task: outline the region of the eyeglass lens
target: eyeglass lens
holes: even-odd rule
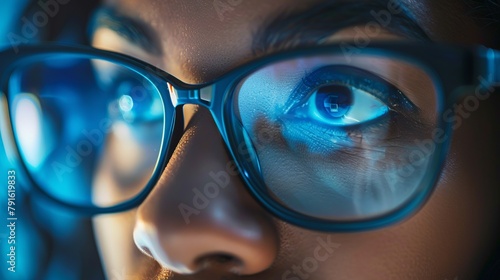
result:
[[[434,156],[434,144],[429,142],[437,125],[438,108],[437,83],[425,69],[405,60],[377,54],[363,54],[347,56],[333,54],[291,58],[269,64],[252,72],[236,84],[229,98],[231,132],[238,141],[231,147],[242,167],[251,171],[254,180],[276,201],[287,208],[311,217],[330,220],[362,220],[384,215],[402,206],[426,186],[422,185]],[[134,198],[143,190],[157,167],[163,145],[168,145],[169,135],[163,135],[173,116],[164,109],[172,104],[170,99],[164,99],[153,83],[141,73],[117,63],[75,55],[61,55],[21,63],[11,75],[8,84],[13,125],[17,143],[24,161],[33,178],[50,195],[73,204],[106,207],[115,205]]]

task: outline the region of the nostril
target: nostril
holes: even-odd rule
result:
[[[213,257],[216,262],[221,263],[227,263],[235,260],[235,257],[232,256],[227,254],[218,254]]]
[[[224,253],[215,253],[199,257],[195,262],[198,268],[204,269],[208,268],[218,270],[230,271],[234,273],[238,273],[243,267],[243,262],[238,258],[230,254]]]
[[[230,254],[224,253],[212,253],[214,254],[210,254],[202,256],[196,259],[195,263],[198,264],[210,263],[219,264],[225,264],[233,262],[236,263],[241,264],[241,261],[236,257]]]

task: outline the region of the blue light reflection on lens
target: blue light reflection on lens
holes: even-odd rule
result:
[[[45,130],[50,130],[51,125],[45,121],[42,112],[41,105],[36,95],[24,93],[17,96],[13,106],[14,120],[14,124],[22,154],[30,168],[34,170],[38,170],[40,166],[44,161],[54,146],[54,140],[47,134]]]
[[[44,60],[19,66],[11,75],[9,81],[9,92],[13,98],[11,102],[14,116],[13,122],[16,133],[16,140],[25,163],[34,180],[39,182],[42,188],[59,199],[85,205],[90,204],[90,195],[89,182],[92,178],[89,174],[94,168],[94,160],[102,142],[96,142],[89,139],[89,133],[100,128],[99,123],[106,119],[104,107],[107,100],[106,96],[96,88],[88,59],[65,55],[55,55],[50,61]],[[66,62],[69,57],[71,63]]]
[[[156,90],[147,79],[134,72],[121,73],[115,69],[114,77],[105,84],[106,91],[112,94],[116,100],[118,113],[115,117],[122,119],[131,124],[143,122],[143,123],[148,122],[160,121],[163,116],[163,108],[161,99]]]
[[[128,95],[124,95],[120,97],[119,102],[120,109],[124,112],[128,112],[131,111],[134,106],[134,102],[132,98]]]
[[[400,137],[408,137],[413,118],[419,116],[419,110],[396,85],[406,76],[397,69],[406,69],[411,73],[415,68],[408,64],[390,59],[374,59],[379,65],[374,68],[371,59],[359,60],[357,65],[342,63],[344,56],[320,56],[308,58],[293,59],[269,65],[249,76],[238,85],[235,100],[236,112],[242,125],[242,137],[247,133],[255,147],[255,157],[262,168],[262,184],[285,206],[308,215],[331,219],[361,219],[389,211],[404,202],[417,187],[422,174],[416,171],[403,188],[395,189],[373,183],[388,173],[392,174],[391,163],[401,166],[398,156],[412,147]],[[271,134],[271,141],[262,141],[262,134]],[[257,170],[252,163],[245,164],[251,171]],[[382,75],[371,70],[379,70]]]

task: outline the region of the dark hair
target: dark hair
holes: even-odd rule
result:
[[[492,47],[500,47],[500,0],[463,0],[466,9],[466,13],[475,20],[478,25],[486,31],[492,35],[491,41]]]
[[[89,40],[87,30],[87,26],[92,14],[102,0],[87,0],[83,1],[75,0],[64,0],[40,1],[32,0],[25,8],[23,14],[25,19],[21,21],[18,27],[19,34],[23,34],[21,29],[28,21],[36,30],[35,36],[24,36],[24,38],[34,42],[47,41],[52,41],[83,44],[87,44]],[[36,25],[37,21],[44,20],[45,16],[47,19],[46,23]]]

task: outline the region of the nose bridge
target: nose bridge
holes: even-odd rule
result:
[[[270,215],[261,208],[245,189],[237,174],[234,163],[226,152],[223,141],[216,126],[207,110],[203,109],[196,112],[174,152],[159,182],[138,209],[134,234],[134,239],[138,247],[148,252],[163,266],[180,273],[192,273],[203,268],[205,264],[211,264],[212,268],[227,270],[237,269],[241,274],[253,274],[264,270],[272,264],[277,252],[278,234]],[[206,100],[209,92],[181,90],[168,86],[180,104],[196,104],[203,103],[206,107],[211,103]],[[230,262],[219,263],[221,256]]]

